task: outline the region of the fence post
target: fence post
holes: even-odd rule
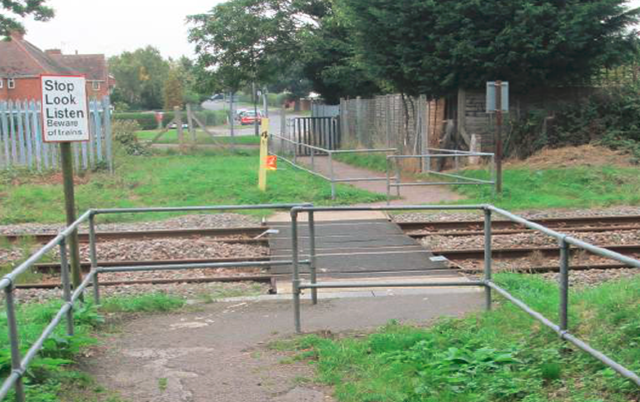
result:
[[[395,166],[395,170],[396,176],[395,174],[395,179],[397,187],[396,186],[397,191],[397,195],[399,198],[401,194],[400,191],[401,176],[400,169],[400,159],[395,159],[394,162]]]
[[[93,290],[94,302],[96,305],[100,304],[99,275],[97,271],[97,259],[95,222],[95,216],[92,212],[89,217],[89,239],[91,268],[91,272],[93,272]]]
[[[317,283],[316,249],[315,238],[315,229],[314,212],[310,210],[308,214],[309,225],[310,259],[310,280],[312,284]],[[317,289],[314,288],[311,290],[312,302],[315,306],[318,302]]]
[[[69,266],[67,252],[66,237],[60,241],[59,246],[60,250],[61,272],[61,278],[63,289],[63,295],[65,302],[70,303],[71,301],[71,287],[69,271]],[[73,310],[73,306],[66,312],[67,336],[74,336]]]
[[[484,249],[484,280],[488,282],[492,280],[492,238],[491,215],[491,210],[485,207],[484,212],[484,242],[485,240]],[[487,311],[491,310],[492,306],[491,288],[485,285],[485,307]]]
[[[570,246],[564,238],[559,241],[560,253],[560,274],[559,278],[560,290],[560,310],[559,314],[560,318],[560,329],[564,331],[568,331],[568,315],[569,293],[569,270]]]
[[[292,264],[293,268],[292,283],[292,289],[294,309],[294,324],[296,333],[301,333],[300,306],[300,291],[299,287],[300,283],[299,268],[298,239],[297,228],[298,230],[297,219],[297,211],[293,210],[291,213],[291,225],[292,253]]]
[[[334,173],[333,162],[333,152],[328,152],[330,176],[331,186],[331,194],[332,200],[336,200],[336,186]]]
[[[311,170],[314,171],[315,171],[315,152],[314,148],[310,148],[310,150],[311,156],[310,154],[311,160]]]
[[[15,305],[13,295],[14,288],[13,283],[5,288],[5,295],[6,311],[10,345],[11,349],[11,364],[12,372],[17,372],[19,376],[15,383],[16,402],[25,402],[25,397],[21,369],[21,360],[17,322],[15,311]]]

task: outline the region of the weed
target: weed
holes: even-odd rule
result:
[[[159,390],[163,392],[166,391],[168,385],[168,381],[167,378],[159,378],[158,381],[158,386]]]
[[[640,393],[635,386],[601,365],[591,357],[561,342],[554,333],[541,326],[511,303],[503,303],[491,312],[479,313],[463,319],[443,319],[427,329],[391,323],[374,333],[358,338],[329,339],[313,335],[286,342],[272,343],[271,348],[300,350],[299,358],[312,359],[320,381],[335,386],[337,400],[351,402],[380,401],[400,402],[437,401],[463,402],[516,401],[538,402],[549,401],[605,401],[617,402],[638,400]],[[640,278],[604,284],[600,287],[573,293],[570,322],[574,332],[624,365],[636,371],[640,369],[640,348],[633,346],[640,342],[640,320],[637,297],[640,287]],[[496,280],[515,295],[552,320],[557,320],[558,292],[556,285],[536,277],[518,274],[497,274]]]
[[[113,313],[116,312],[124,312],[128,313],[139,312],[165,312],[175,310],[181,308],[185,305],[185,300],[179,297],[159,292],[137,296],[111,298],[104,301],[100,308],[101,311]]]

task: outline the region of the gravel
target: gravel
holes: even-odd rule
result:
[[[96,231],[135,231],[180,229],[197,228],[220,228],[260,226],[260,220],[256,217],[232,213],[221,213],[219,214],[200,214],[186,215],[163,220],[140,222],[118,223],[99,223],[99,217],[96,227]],[[66,226],[63,224],[47,224],[25,223],[27,224],[5,225],[0,225],[0,234],[8,235],[31,234],[40,234],[57,233]],[[86,225],[81,226],[81,231],[88,231]]]
[[[530,219],[559,218],[568,217],[612,216],[635,215],[640,215],[640,207],[630,207],[623,206],[619,207],[586,209],[557,209],[535,210],[512,211],[525,218]],[[479,220],[483,219],[483,211],[459,211],[457,212],[430,212],[408,213],[393,215],[393,220],[397,222],[417,222],[424,221],[428,222],[451,221]],[[505,220],[507,219],[495,214],[493,219],[498,220]]]

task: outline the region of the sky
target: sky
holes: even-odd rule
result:
[[[187,36],[188,28],[185,24],[186,16],[210,11],[221,0],[48,0],[47,5],[54,8],[56,15],[51,21],[39,22],[29,19],[23,21],[27,31],[26,39],[41,49],[62,49],[64,53],[102,53],[108,56],[116,55],[126,50],[131,51],[151,44],[160,50],[163,56],[177,58],[183,55],[190,57],[194,55],[193,47],[188,43]]]
[[[27,32],[26,39],[42,49],[61,49],[66,53],[102,53],[110,56],[150,45],[158,48],[165,57],[178,58],[183,55],[190,57],[194,55],[193,47],[188,43],[187,36],[188,28],[185,24],[186,16],[205,12],[224,0],[48,0],[47,4],[55,9],[57,17],[47,22],[25,21]],[[640,7],[640,0],[630,0],[628,4],[632,7]]]

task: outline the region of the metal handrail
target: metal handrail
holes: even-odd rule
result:
[[[640,387],[640,376],[570,333],[568,324],[569,296],[569,246],[572,245],[600,256],[612,259],[640,269],[640,261],[591,244],[525,219],[495,206],[486,205],[468,205],[446,206],[433,205],[421,206],[328,207],[296,207],[291,210],[292,253],[293,271],[292,279],[294,323],[295,331],[301,334],[301,290],[308,289],[314,291],[318,289],[347,288],[386,287],[472,286],[485,288],[485,308],[489,311],[492,307],[492,291],[494,291],[558,334],[560,338],[571,343]],[[299,213],[363,211],[418,211],[421,210],[482,210],[484,214],[484,278],[480,281],[442,283],[382,282],[371,283],[353,282],[317,282],[313,280],[309,283],[301,283],[299,268],[298,226],[297,217]],[[512,221],[523,225],[528,228],[539,231],[558,240],[561,247],[560,270],[560,298],[559,309],[560,325],[556,324],[492,281],[492,235],[491,226],[492,212],[501,215]],[[312,261],[316,258],[315,249],[310,251],[310,257]],[[311,222],[310,229],[315,225]]]
[[[204,264],[200,263],[186,264],[171,264],[156,266],[138,266],[134,267],[120,266],[105,268],[97,266],[97,240],[95,234],[95,216],[103,214],[212,211],[241,210],[289,210],[296,207],[313,205],[308,203],[289,203],[281,204],[205,206],[105,209],[88,210],[45,245],[0,280],[0,290],[4,290],[11,352],[11,373],[0,385],[0,400],[4,399],[11,390],[15,389],[16,401],[25,402],[24,386],[22,379],[30,365],[37,356],[46,341],[62,321],[66,321],[66,334],[72,337],[74,333],[73,311],[76,304],[90,285],[93,287],[93,296],[96,304],[100,303],[99,274],[106,272],[146,271],[161,270],[173,270],[207,268],[240,268],[276,265],[291,265],[293,261],[282,260],[261,262],[249,261],[245,262]],[[22,358],[21,358],[19,336],[14,298],[15,282],[17,277],[26,271],[56,246],[60,248],[61,276],[64,304]],[[89,221],[89,234],[91,269],[79,286],[72,293],[68,259],[67,239],[82,224]],[[298,261],[299,264],[308,265],[313,277],[315,277],[315,262],[311,260]]]

